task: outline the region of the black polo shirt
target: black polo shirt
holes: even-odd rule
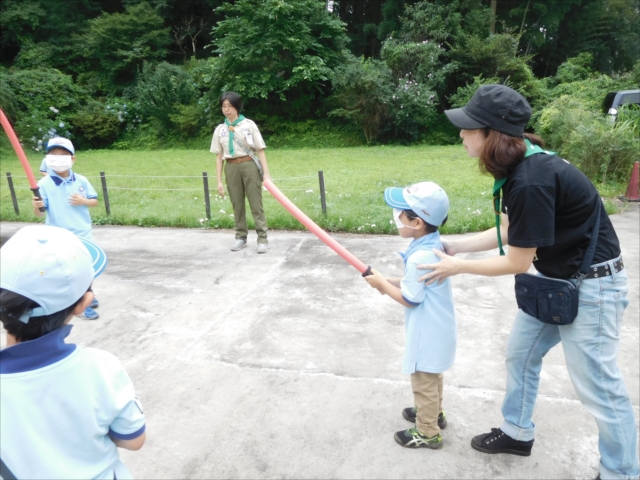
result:
[[[551,277],[566,279],[577,273],[588,248],[595,223],[597,210],[601,209],[599,233],[592,265],[616,258],[620,255],[619,241],[598,193],[589,179],[573,165],[555,155],[535,154],[526,158],[516,168],[503,187],[504,200],[503,211],[509,218],[508,245],[524,248],[537,248],[534,266],[541,274]]]

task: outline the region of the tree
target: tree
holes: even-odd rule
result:
[[[137,80],[134,91],[142,112],[147,118],[151,118],[157,125],[159,131],[168,132],[174,127],[173,117],[179,113],[181,106],[187,106],[195,104],[199,94],[189,73],[180,67],[163,62],[157,65],[145,62]]]
[[[344,49],[348,40],[345,33],[344,24],[327,10],[324,0],[239,0],[233,4],[226,4],[216,10],[226,14],[226,18],[213,28],[215,53],[220,56],[215,63],[218,91],[233,90],[248,99],[255,98],[275,100],[269,105],[273,112],[274,103],[289,102],[282,112],[290,116],[308,115],[313,98],[325,96],[333,69],[342,62]]]
[[[170,42],[169,29],[163,27],[163,20],[148,3],[144,2],[136,5],[128,6],[124,13],[103,14],[99,17],[89,21],[89,27],[86,33],[78,37],[77,41],[84,47],[85,56],[92,62],[92,70],[101,79],[100,88],[104,90],[120,90],[134,81],[136,73],[145,61],[159,61],[167,55],[166,47]]]
[[[67,73],[73,73],[77,65],[74,61],[78,55],[72,36],[85,30],[88,25],[88,19],[98,16],[103,8],[108,9],[107,5],[100,5],[99,0],[70,0],[60,1],[38,0],[4,0],[0,7],[1,44],[0,59],[5,64],[11,64],[16,58],[22,68],[37,67],[55,67]]]

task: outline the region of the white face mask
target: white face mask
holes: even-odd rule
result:
[[[51,168],[54,172],[63,172],[68,170],[72,167],[73,161],[71,155],[46,155],[45,159],[47,167]]]
[[[400,216],[402,213],[404,211],[396,208],[393,208],[393,215],[395,223],[398,229],[406,228],[416,230],[420,229],[418,228],[420,227],[414,227],[406,225],[400,220]]]

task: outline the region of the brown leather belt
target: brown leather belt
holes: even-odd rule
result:
[[[229,159],[226,159],[226,162],[232,164],[237,164],[249,161],[250,161],[253,159],[249,156],[244,156],[242,157],[233,158]]]

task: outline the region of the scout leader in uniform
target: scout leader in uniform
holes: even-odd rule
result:
[[[224,187],[222,181],[223,160],[227,160],[224,170],[227,188],[234,212],[235,226],[235,242],[230,249],[237,252],[247,246],[248,229],[246,220],[245,197],[248,199],[258,238],[258,253],[268,252],[267,225],[262,202],[262,181],[270,178],[266,157],[264,151],[266,146],[258,128],[254,122],[241,115],[243,105],[241,97],[233,92],[225,92],[220,99],[220,106],[225,117],[225,122],[217,126],[214,132],[210,151],[216,155],[217,188],[220,195],[224,196]]]

